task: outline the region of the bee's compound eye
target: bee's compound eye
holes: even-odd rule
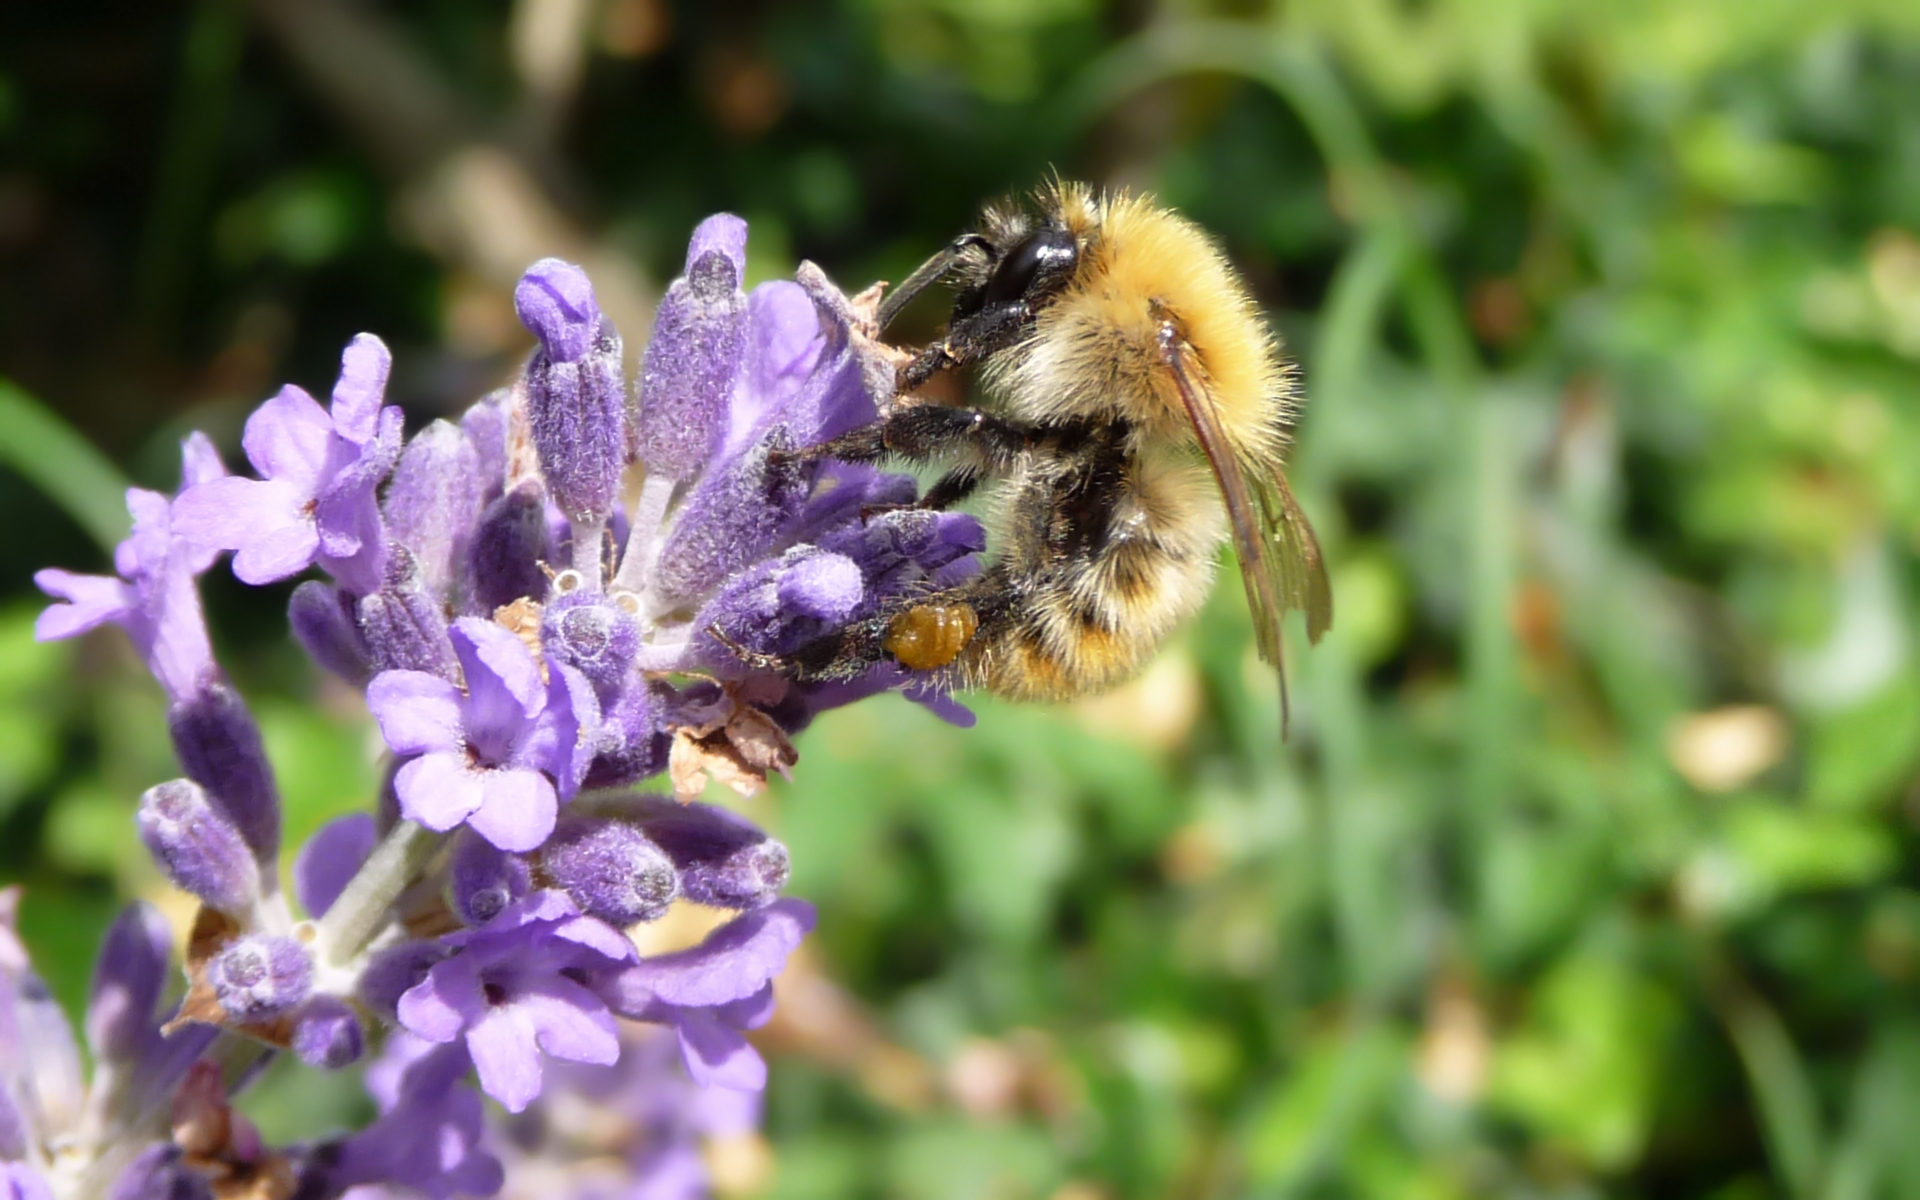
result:
[[[1010,302],[1052,289],[1065,281],[1077,264],[1078,248],[1074,236],[1066,229],[1044,228],[1032,234],[1012,250],[1001,262],[986,285],[985,302],[989,304]]]
[[[966,648],[978,628],[978,617],[971,605],[920,605],[902,612],[891,621],[882,647],[903,666],[911,670],[934,670],[950,665]]]

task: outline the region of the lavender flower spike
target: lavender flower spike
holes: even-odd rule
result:
[[[523,376],[528,424],[552,498],[575,527],[575,567],[597,585],[601,535],[617,494],[627,456],[627,411],[620,338],[600,312],[585,273],[578,267],[552,257],[534,264],[521,279],[514,294],[519,318],[541,341]]]
[[[234,573],[245,582],[259,585],[292,576],[317,561],[351,590],[364,595],[380,586],[385,546],[374,491],[397,459],[402,421],[400,409],[381,406],[392,356],[378,338],[362,333],[346,347],[330,410],[324,410],[306,391],[290,384],[256,410],[246,424],[242,445],[262,480],[228,477],[188,488],[174,506],[177,532],[201,546],[235,551]]]

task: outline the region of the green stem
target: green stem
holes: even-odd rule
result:
[[[361,952],[387,922],[391,905],[418,875],[445,838],[413,821],[401,821],[388,833],[319,922],[314,952],[324,966],[343,967]]]

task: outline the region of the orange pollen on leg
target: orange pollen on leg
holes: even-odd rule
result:
[[[913,670],[932,670],[947,666],[955,660],[971,641],[978,626],[978,617],[971,605],[920,605],[902,612],[891,621],[882,647],[902,665]]]

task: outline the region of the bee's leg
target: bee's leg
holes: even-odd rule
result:
[[[960,365],[960,360],[951,355],[946,339],[930,344],[898,373],[895,388],[896,395],[907,395],[917,391],[935,376]]]
[[[1003,471],[1012,467],[1020,455],[1029,448],[1035,431],[1025,425],[980,409],[930,404],[917,404],[898,407],[881,426],[887,450],[910,460],[923,461],[938,457],[961,457],[989,471]]]
[[[1019,590],[1000,567],[995,565],[965,584],[900,600],[873,616],[852,623],[783,657],[747,650],[713,631],[742,661],[757,669],[774,670],[800,682],[843,681],[858,677],[877,664],[893,662],[912,670],[933,671],[952,665],[973,641],[1003,628],[1017,610]]]
[[[1033,432],[1027,426],[979,409],[920,403],[899,406],[887,418],[823,443],[798,449],[773,451],[769,461],[807,461],[825,459],[867,464],[892,454],[918,463],[946,455],[967,458],[986,470],[1007,470],[1028,446]]]
[[[888,512],[913,511],[943,511],[963,501],[977,489],[985,473],[978,465],[970,464],[947,472],[923,493],[916,502],[900,504],[879,504],[863,506],[859,512],[863,521]]]

